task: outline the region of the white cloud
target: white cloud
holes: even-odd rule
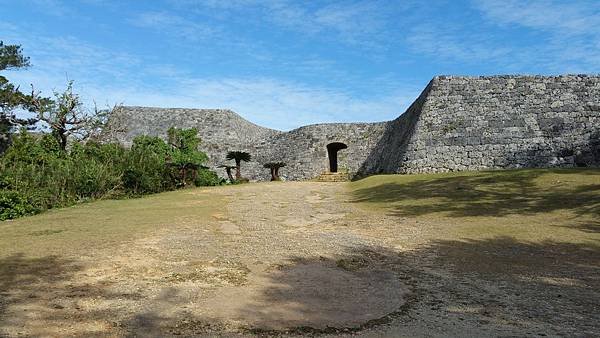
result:
[[[451,61],[486,62],[500,62],[513,53],[513,48],[506,46],[497,46],[494,41],[490,41],[490,37],[476,32],[472,33],[464,33],[464,27],[458,27],[454,25],[444,25],[440,24],[436,25],[427,23],[414,27],[406,40],[407,43],[413,51],[430,55],[440,59]]]
[[[51,95],[52,91],[64,89],[67,78],[75,80],[75,89],[89,105],[94,100],[100,105],[120,103],[131,105],[200,108],[230,108],[252,122],[269,127],[284,130],[312,123],[364,121],[381,121],[396,118],[415,99],[422,88],[415,86],[400,86],[385,78],[377,79],[382,94],[365,98],[358,98],[348,91],[324,86],[315,86],[293,81],[264,76],[217,78],[200,78],[175,65],[167,64],[152,64],[140,57],[100,47],[72,37],[51,38],[38,34],[22,34],[20,27],[1,24],[0,28],[7,28],[7,43],[22,43],[26,55],[31,56],[32,68],[7,73],[7,78],[27,89],[32,82],[44,95]],[[316,59],[306,67],[329,67]]]
[[[507,24],[517,24],[531,28],[549,31],[555,33],[573,35],[571,34],[596,35],[600,34],[600,27],[597,22],[600,22],[600,3],[597,1],[581,1],[563,2],[544,0],[530,0],[526,1],[520,0],[482,0],[474,2],[477,7],[495,22]]]
[[[400,115],[417,96],[420,88],[410,87],[373,98],[358,99],[343,91],[329,88],[317,88],[297,83],[268,78],[228,78],[226,79],[190,79],[175,83],[169,89],[160,91],[150,88],[130,87],[116,87],[93,88],[90,93],[96,97],[107,96],[112,98],[112,102],[121,102],[127,105],[194,108],[225,108],[233,110],[252,122],[277,129],[286,130],[313,123],[336,122],[381,121],[392,119]]]
[[[64,17],[72,15],[77,15],[69,6],[67,6],[64,2],[60,0],[25,0],[28,2],[35,8],[36,8],[41,12],[55,16]]]
[[[600,23],[600,1],[584,1],[562,2],[546,0],[531,0],[527,1],[505,0],[483,0],[475,2],[475,6],[482,12],[489,21],[502,27],[520,26],[542,34],[543,38],[525,50],[515,50],[516,58],[524,62],[528,61],[532,64],[542,64],[549,70],[555,72],[597,72],[600,67]]]
[[[391,13],[393,9],[407,9],[412,1],[405,1],[400,4],[376,0],[368,1],[350,1],[325,5],[319,2],[308,3],[286,0],[240,0],[226,1],[204,0],[170,0],[174,5],[181,9],[185,8],[198,14],[205,14],[208,9],[217,9],[215,17],[222,16],[229,12],[228,20],[232,16],[244,16],[247,21],[264,24],[268,22],[282,28],[304,34],[314,38],[324,38],[330,35],[322,33],[332,33],[336,40],[353,46],[376,47],[383,48],[385,40],[388,34],[386,30],[386,22],[393,17]]]
[[[195,41],[207,38],[213,36],[215,33],[215,29],[207,26],[199,22],[186,19],[182,17],[165,12],[146,12],[138,15],[130,20],[131,23],[139,27],[149,28],[157,30],[157,31],[166,32],[187,40]]]

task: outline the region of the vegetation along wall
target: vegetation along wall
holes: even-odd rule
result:
[[[203,142],[200,148],[209,155],[211,168],[226,163],[225,156],[228,150],[248,151],[253,157],[253,161],[243,166],[243,175],[253,180],[267,180],[271,175],[261,164],[274,161],[283,161],[288,165],[282,172],[282,178],[300,180],[313,178],[331,169],[330,157],[336,156],[338,171],[347,171],[357,176],[379,173],[413,173],[534,167],[600,166],[600,76],[567,75],[562,76],[503,76],[469,77],[441,76],[434,78],[404,114],[392,121],[377,123],[355,123],[311,125],[285,132],[264,128],[251,123],[229,110],[149,108],[145,107],[122,107],[112,118],[111,124],[117,126],[107,138],[127,144],[137,135],[144,134],[166,136],[166,130],[172,126],[182,128],[197,127]],[[327,146],[334,143],[347,146],[333,154],[329,151]]]

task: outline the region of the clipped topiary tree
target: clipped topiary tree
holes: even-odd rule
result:
[[[236,166],[236,180],[239,181],[242,179],[241,172],[241,161],[248,162],[251,160],[251,156],[249,153],[241,151],[229,151],[226,156],[227,161],[228,160],[235,160]]]
[[[282,162],[270,162],[265,164],[264,163],[264,167],[270,169],[271,175],[271,181],[279,181],[281,180],[279,176],[279,169],[286,166],[286,163]]]

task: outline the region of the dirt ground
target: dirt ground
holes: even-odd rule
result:
[[[435,218],[397,216],[361,206],[345,183],[285,182],[186,190],[185,209],[212,199],[221,201],[203,216],[182,216],[136,236],[123,239],[116,245],[91,245],[86,249],[71,250],[67,241],[55,254],[38,257],[15,250],[0,260],[0,336],[243,336],[260,335],[271,336],[322,335],[371,337],[506,336],[600,336],[600,249],[587,243],[523,242],[507,236],[476,239],[440,238]],[[40,235],[52,240],[52,231]]]

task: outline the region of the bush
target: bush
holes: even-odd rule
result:
[[[4,220],[11,219],[23,216],[37,213],[39,210],[35,208],[27,197],[22,195],[17,192],[13,191],[0,191],[0,220]]]
[[[207,169],[201,168],[203,169],[199,169],[196,177],[194,181],[195,186],[215,186],[224,184],[226,182],[225,179],[223,179],[219,178],[217,174],[214,172]]]
[[[159,192],[175,188],[175,182],[170,170],[167,166],[167,158],[169,155],[169,146],[161,139],[157,137],[143,136],[139,136],[134,139],[123,175],[123,186],[128,194],[136,195]]]
[[[132,147],[127,149],[118,144],[102,144],[95,142],[80,143],[76,142],[71,145],[70,149],[62,150],[56,139],[50,134],[34,136],[23,131],[12,138],[12,144],[0,158],[0,220],[14,218],[52,208],[66,206],[85,200],[126,196],[133,196],[172,190],[195,177],[194,183],[201,186],[222,184],[221,179],[214,173],[206,169],[196,170],[208,156],[196,149],[200,141],[197,137],[197,131],[193,129],[185,130],[172,128],[168,134],[174,145],[168,144],[158,137],[140,136],[134,139]],[[181,177],[182,169],[188,175]]]

